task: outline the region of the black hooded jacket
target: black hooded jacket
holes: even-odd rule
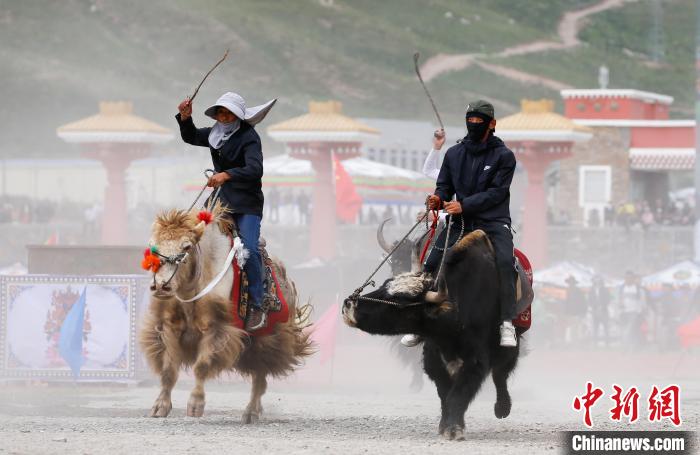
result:
[[[182,122],[179,112],[176,116],[179,125],[182,139],[189,144],[197,146],[209,147],[215,172],[225,172],[232,177],[221,186],[220,198],[233,213],[240,214],[252,214],[262,217],[264,200],[262,189],[263,163],[263,158],[260,138],[254,128],[242,120],[239,129],[217,150],[209,145],[208,138],[211,128],[196,128],[191,117]]]
[[[510,195],[510,186],[516,166],[515,154],[498,137],[491,135],[485,143],[475,143],[466,138],[449,149],[446,154],[436,184],[436,193],[444,202],[451,201],[453,194],[461,204],[464,218],[467,221],[488,223],[493,222],[511,224],[509,207]]]

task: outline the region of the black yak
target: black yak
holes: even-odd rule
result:
[[[442,414],[438,433],[449,439],[464,439],[464,414],[490,371],[498,396],[493,410],[498,418],[507,418],[512,407],[506,380],[516,366],[521,340],[516,347],[500,347],[499,340],[500,311],[498,299],[498,276],[492,245],[483,231],[477,230],[465,236],[448,253],[445,260],[445,273],[438,292],[430,291],[432,276],[415,272],[399,275],[387,280],[379,289],[361,296],[354,295],[345,300],[342,311],[346,324],[371,334],[394,335],[411,333],[423,337],[424,371],[436,384],[441,403]],[[527,300],[532,301],[531,289],[526,288]]]

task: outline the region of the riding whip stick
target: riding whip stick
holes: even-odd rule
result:
[[[418,62],[420,55],[419,51],[413,55],[415,71],[422,86],[429,100],[442,130],[444,130],[444,126],[436,106],[430,93],[429,92],[427,87],[421,75],[419,67]]]
[[[198,93],[199,90],[202,85],[211,73],[227,58],[229,51],[229,49],[227,49],[222,58],[206,73],[204,77],[195,90],[193,94],[189,97],[189,101],[192,102]]]

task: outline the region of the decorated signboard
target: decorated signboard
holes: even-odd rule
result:
[[[28,378],[114,380],[133,378],[137,369],[138,356],[136,343],[137,315],[147,291],[147,279],[142,276],[70,276],[26,275],[22,276],[0,276],[0,377],[13,378]]]

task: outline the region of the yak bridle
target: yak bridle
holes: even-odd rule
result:
[[[354,295],[348,299],[356,301],[362,300],[367,301],[375,303],[381,303],[402,308],[416,306],[425,304],[427,302],[421,301],[407,303],[403,303],[380,299],[373,298],[359,295],[355,297]]]
[[[398,307],[405,307],[422,305],[427,302],[422,301],[407,303],[401,303],[383,299],[377,299],[360,295],[366,287],[371,285],[375,288],[376,284],[372,278],[377,273],[384,263],[389,262],[394,253],[404,241],[406,241],[411,234],[419,225],[425,221],[428,227],[429,210],[428,200],[426,197],[426,210],[424,213],[403,237],[394,246],[385,256],[381,262],[360,287],[359,287],[346,299],[355,303],[361,300],[377,303],[382,303]],[[436,288],[446,253],[449,248],[448,246],[451,220],[452,215],[448,215],[445,247],[440,249],[443,253],[438,274],[430,287],[428,292],[432,292],[430,288]],[[463,235],[464,229],[463,221],[459,238]],[[425,237],[426,233],[421,238]]]
[[[180,265],[186,263],[190,253],[190,251],[182,251],[174,255],[166,256],[156,251],[151,252],[161,259],[161,262],[168,264],[174,265],[174,269],[167,281],[163,283],[162,287],[166,287],[172,280],[177,273],[179,269]],[[156,272],[153,275],[153,286],[155,289],[156,282],[155,278]],[[193,246],[199,251],[199,244],[197,243]],[[197,261],[198,268],[198,274],[200,270],[199,265],[199,261]]]

